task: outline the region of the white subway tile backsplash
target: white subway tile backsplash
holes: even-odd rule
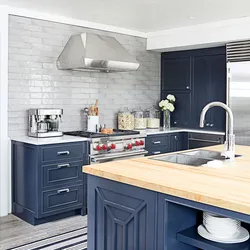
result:
[[[21,136],[27,134],[27,110],[31,108],[63,108],[64,112],[62,130],[77,130],[82,129],[82,122],[81,112],[84,108],[95,103],[96,98],[99,100],[100,113],[100,122],[106,124],[111,127],[116,127],[117,123],[116,118],[117,112],[124,107],[128,107],[133,109],[139,106],[143,108],[148,108],[157,102],[160,97],[160,53],[146,51],[146,39],[98,30],[93,30],[88,28],[28,18],[14,16],[10,16],[9,39],[9,136]],[[80,33],[81,32],[90,32],[98,34],[114,36],[132,55],[136,57],[140,64],[139,70],[135,72],[125,72],[111,73],[66,71],[58,70],[56,66],[57,59],[68,40],[71,35]]]

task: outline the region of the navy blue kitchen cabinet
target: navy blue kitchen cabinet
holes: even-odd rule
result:
[[[86,214],[87,205],[86,188],[86,175],[82,173],[82,166],[88,164],[88,147],[87,142],[80,142],[46,145],[34,145],[20,142],[12,141],[12,213],[26,221],[34,225],[60,218],[76,214]]]
[[[146,149],[148,152],[148,156],[152,155],[156,155],[164,153],[174,152],[176,151],[187,150],[188,148],[188,133],[165,133],[153,135],[148,135],[146,138]]]
[[[179,90],[189,90],[191,87],[191,59],[190,55],[183,53],[176,52],[178,56],[177,57],[175,53],[170,53],[168,57],[162,56],[161,70],[162,74],[161,76],[162,80],[162,90],[174,91]]]
[[[200,113],[205,105],[213,101],[220,101],[226,104],[226,64],[225,66],[226,58],[225,53],[220,54],[209,55],[198,55],[193,57],[193,83],[192,106],[192,110],[193,128],[199,128]],[[208,111],[206,117],[205,128],[209,130],[214,130],[225,131],[226,117],[225,111],[219,107],[214,107]]]
[[[234,218],[243,222],[243,226],[248,230],[250,229],[250,218],[248,214],[244,214],[213,206],[193,201],[139,187],[126,184],[87,174],[88,182],[88,250],[173,250],[196,250],[201,249],[212,250],[244,250],[250,250],[250,241],[238,244],[223,244],[207,240],[197,234],[197,227],[202,224],[202,216],[204,211],[228,217]]]
[[[172,115],[171,125],[176,127],[199,128],[199,118],[202,108],[211,101],[218,101],[226,103],[226,52],[225,47],[219,47],[215,48],[184,51],[162,53],[161,65],[161,98],[165,99],[168,94],[173,94],[177,97],[176,105],[176,109]],[[206,119],[206,129],[210,130],[225,131],[225,112],[216,106],[214,109],[209,110]]]
[[[155,245],[156,207],[157,199],[155,192],[100,178],[94,176],[88,175],[88,233],[88,249],[93,250],[147,250],[155,250]]]

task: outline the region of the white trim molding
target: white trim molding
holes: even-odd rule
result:
[[[155,32],[151,32],[147,34],[147,50],[160,51],[158,52],[171,51],[175,51],[179,50],[200,48],[211,47],[220,45],[224,45],[229,42],[235,41],[246,40],[250,40],[250,17],[245,17],[243,18],[233,19],[222,21],[214,22],[192,26],[178,28]]]
[[[11,196],[11,176],[10,159],[9,161],[10,153],[10,141],[8,135],[8,8],[0,6],[0,216],[5,216],[10,212]]]
[[[117,33],[128,35],[145,38],[147,37],[147,33],[142,32],[134,30],[122,28],[120,27],[93,22],[79,19],[71,18],[63,16],[46,13],[36,11],[8,6],[9,11],[8,11],[10,15],[14,15],[27,17],[44,20],[61,23],[67,24],[84,27],[101,30]]]

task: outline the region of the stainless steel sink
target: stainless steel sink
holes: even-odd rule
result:
[[[197,157],[186,155],[179,153],[178,154],[174,154],[165,156],[160,156],[152,158],[150,159],[161,161],[175,163],[180,164],[193,166],[197,167],[207,163],[211,159],[205,159]]]
[[[219,160],[224,161],[228,160],[223,156],[222,157],[220,152],[204,150],[192,150],[194,151],[180,153],[172,154],[171,155],[159,156],[151,158],[151,159],[161,161],[174,163],[179,164],[192,166],[197,167],[201,166],[212,160]],[[235,155],[235,157],[239,157],[242,155]]]
[[[195,151],[185,152],[181,154],[194,157],[203,158],[205,158],[211,160],[227,160],[223,155],[222,157],[220,152],[204,150],[193,150]],[[242,155],[235,155],[235,157],[239,157]]]

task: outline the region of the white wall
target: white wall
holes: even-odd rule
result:
[[[225,44],[229,42],[242,40],[246,40],[250,39],[250,17],[245,17],[247,18],[242,18],[199,25],[187,27],[166,30],[164,31],[154,32],[148,33],[147,38],[147,50],[159,51],[163,52],[165,51],[182,50],[187,49],[200,48],[211,47]]]
[[[0,6],[0,102],[0,162],[0,216],[6,215],[10,210],[10,175],[9,147],[8,128],[8,12],[6,8]]]

